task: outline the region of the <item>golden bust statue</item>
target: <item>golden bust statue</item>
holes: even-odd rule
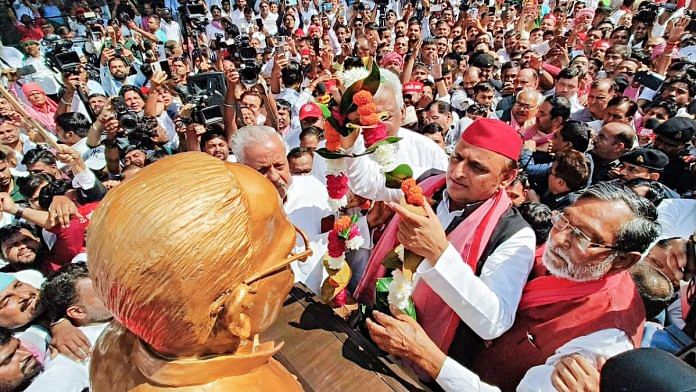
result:
[[[302,389],[296,378],[271,357],[281,348],[272,342],[258,344],[255,336],[274,322],[294,282],[289,263],[309,257],[309,250],[297,255],[291,254],[296,240],[296,230],[285,215],[277,191],[262,175],[243,165],[226,163],[203,153],[190,152],[168,157],[147,167],[131,180],[110,191],[92,217],[88,235],[89,269],[97,292],[116,319],[100,337],[93,351],[90,369],[91,391],[298,391]]]

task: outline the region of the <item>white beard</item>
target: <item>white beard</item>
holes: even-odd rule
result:
[[[613,253],[599,262],[588,265],[579,266],[569,261],[569,257],[562,250],[555,246],[549,237],[546,243],[546,247],[542,259],[543,264],[552,275],[558,277],[578,282],[594,281],[600,279],[611,269],[615,254]],[[554,262],[554,260],[563,262],[563,266],[557,266]],[[550,253],[551,249],[555,254]]]

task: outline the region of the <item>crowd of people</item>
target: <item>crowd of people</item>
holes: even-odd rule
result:
[[[129,181],[154,162],[175,154],[194,151],[254,168],[274,184],[289,219],[309,236],[313,255],[308,261],[291,265],[297,281],[319,295],[326,276],[327,234],[335,220],[326,185],[327,159],[316,152],[327,145],[326,132],[332,107],[351,84],[368,76],[368,68],[379,65],[380,83],[373,100],[390,136],[396,136],[395,162],[408,164],[427,198],[422,216],[400,206],[401,191],[387,188],[379,164],[362,154],[366,144],[359,131],[340,137],[341,152],[355,156],[346,160],[351,192],[341,211],[355,216],[365,242],[345,255],[352,272],[347,293],[359,303],[374,303],[375,280],[388,274],[381,261],[396,244],[424,258],[415,275],[415,319],[393,308],[391,314],[375,311],[366,321],[367,335],[385,352],[407,360],[429,388],[453,391],[597,391],[630,386],[629,390],[656,390],[653,385],[696,388],[696,371],[687,354],[696,340],[696,311],[691,311],[696,258],[693,236],[696,226],[696,2],[617,0],[428,1],[260,0],[139,1],[127,0],[6,0],[0,4],[0,46],[0,259],[0,391],[81,391],[89,387],[89,352],[112,316],[92,288],[85,238],[91,215],[109,191]]]

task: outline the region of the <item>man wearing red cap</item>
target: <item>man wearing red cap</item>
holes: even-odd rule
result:
[[[432,207],[426,203],[424,216],[407,211],[396,203],[403,194],[400,190],[384,190],[380,193],[397,215],[388,226],[374,249],[362,278],[355,291],[355,297],[362,303],[373,303],[376,279],[383,277],[387,272],[380,262],[399,242],[407,249],[424,258],[417,271],[413,296],[419,323],[441,350],[462,363],[468,363],[477,350],[483,347],[484,341],[497,338],[512,326],[522,291],[532,266],[535,244],[534,233],[517,211],[513,209],[505,189],[515,178],[522,139],[510,126],[496,119],[477,119],[463,134],[450,158],[446,173],[430,176],[420,182],[424,194],[436,202]]]

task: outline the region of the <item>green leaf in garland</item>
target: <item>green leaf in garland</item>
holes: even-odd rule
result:
[[[368,148],[362,153],[358,154],[355,154],[356,157],[367,155],[374,153],[380,146],[388,144],[392,144],[396,143],[402,139],[403,138],[393,136],[392,137],[388,137],[372,145]]]
[[[326,159],[336,159],[348,157],[354,157],[354,155],[352,154],[347,154],[340,152],[331,151],[325,148],[322,148],[315,151],[315,152],[321,156]]]
[[[375,65],[374,61],[371,60],[370,74],[365,78],[362,85],[362,89],[370,92],[374,96],[378,90],[381,80],[380,72],[379,67]]]
[[[356,108],[353,102],[353,96],[359,91],[364,90],[368,91],[373,95],[375,95],[379,87],[381,81],[379,67],[374,64],[374,61],[370,61],[370,71],[367,77],[361,80],[356,81],[350,86],[346,90],[341,96],[340,111],[343,115],[353,112]]]
[[[386,187],[393,189],[400,189],[402,181],[413,177],[413,172],[410,166],[406,164],[401,164],[393,170],[389,172],[385,173],[385,183]]]
[[[345,115],[355,110],[355,106],[353,102],[353,97],[357,92],[361,90],[364,80],[358,80],[346,89],[346,91],[342,94],[341,99],[340,108],[340,112]]]

